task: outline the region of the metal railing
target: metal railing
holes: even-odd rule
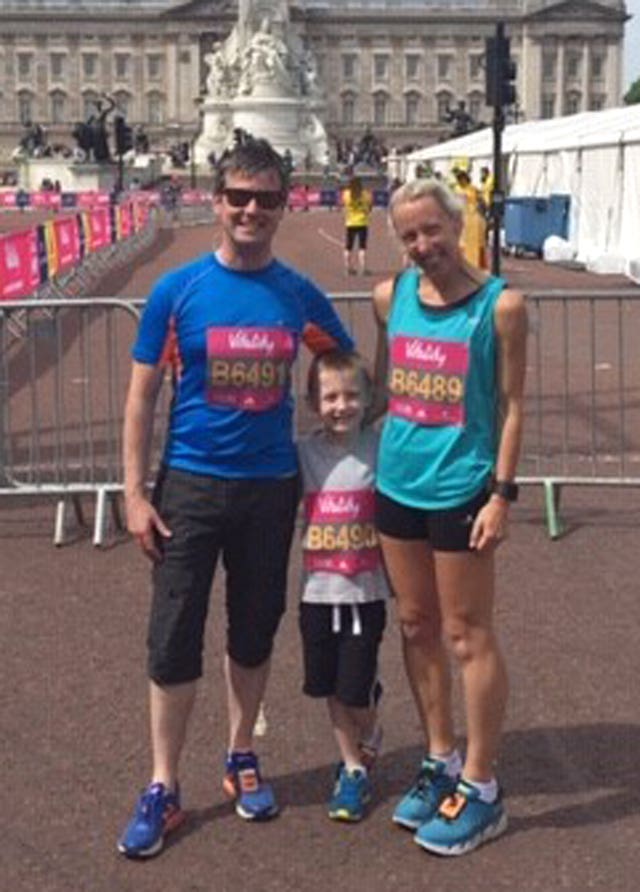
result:
[[[118,497],[122,490],[121,429],[130,362],[129,353],[143,301],[112,298],[75,298],[69,299],[0,302],[0,496],[52,496],[58,499],[54,537],[56,544],[63,542],[66,506],[71,503],[79,520],[83,519],[81,497],[91,495],[95,500],[93,543],[103,543],[109,505],[118,524]],[[640,292],[630,289],[622,291],[536,292],[527,296],[530,318],[525,433],[518,479],[521,484],[543,486],[549,535],[556,538],[562,531],[559,508],[562,489],[567,486],[640,486]],[[373,359],[376,331],[368,294],[335,294],[332,299],[364,356]],[[170,395],[165,387],[155,425],[154,456],[159,457]],[[303,354],[294,374],[294,392],[301,397],[309,359]],[[297,399],[296,426],[302,431],[312,423],[303,399]]]

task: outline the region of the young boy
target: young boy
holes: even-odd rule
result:
[[[308,400],[323,425],[298,444],[304,496],[303,572],[300,620],[304,657],[304,692],[311,697],[326,697],[330,718],[341,756],[328,815],[335,820],[359,821],[370,796],[369,773],[382,737],[375,708],[382,689],[378,680],[378,652],[386,620],[386,603],[389,593],[374,524],[374,481],[378,436],[373,429],[363,427],[364,416],[371,400],[371,381],[358,354],[334,350],[316,357],[311,364],[308,381]]]

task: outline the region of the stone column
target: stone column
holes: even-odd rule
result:
[[[179,68],[177,61],[179,49],[177,40],[169,39],[165,48],[166,68],[167,121],[174,121],[179,120],[179,97],[178,95],[180,87],[178,76]]]
[[[586,38],[583,43],[582,54],[582,71],[581,84],[582,94],[581,111],[587,111],[590,107],[590,82],[591,84],[590,71],[591,55],[589,42]]]
[[[557,66],[556,79],[557,87],[556,106],[555,110],[556,116],[562,116],[565,112],[565,45],[561,38],[558,42],[557,57]]]

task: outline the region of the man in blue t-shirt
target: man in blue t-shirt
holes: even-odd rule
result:
[[[124,439],[125,493],[128,528],[153,563],[153,594],[148,637],[153,775],[117,845],[126,857],[150,857],[161,850],[165,836],[183,822],[177,771],[202,665],[203,635],[214,571],[220,554],[226,573],[227,641],[225,667],[230,737],[222,786],[244,820],[264,820],[278,813],[272,788],[262,780],[253,745],[254,727],[266,686],[274,637],[285,606],[287,564],[298,499],[297,464],[292,435],[291,368],[303,339],[313,351],[353,346],[326,296],[313,283],[272,256],[272,242],[286,206],[287,176],[280,157],[265,140],[249,140],[222,156],[216,171],[214,206],[221,229],[220,248],[166,274],[158,281],[147,302],[133,350],[133,366],[125,413]],[[163,460],[152,499],[146,494],[150,438],[155,405],[168,363],[173,371],[174,392]]]

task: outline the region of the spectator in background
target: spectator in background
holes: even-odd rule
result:
[[[459,197],[463,204],[463,225],[461,237],[461,246],[465,259],[476,268],[484,269],[488,268],[486,245],[486,224],[479,189],[473,185],[469,174],[466,170],[456,169],[455,173],[456,181],[453,190],[454,194]]]
[[[358,269],[362,276],[368,273],[366,266],[366,254],[368,239],[369,223],[373,205],[372,194],[364,186],[359,176],[352,176],[347,187],[343,190],[341,195],[345,218],[345,236],[344,265],[346,273],[350,275],[355,274]],[[354,261],[354,252],[357,252],[357,270]]]

